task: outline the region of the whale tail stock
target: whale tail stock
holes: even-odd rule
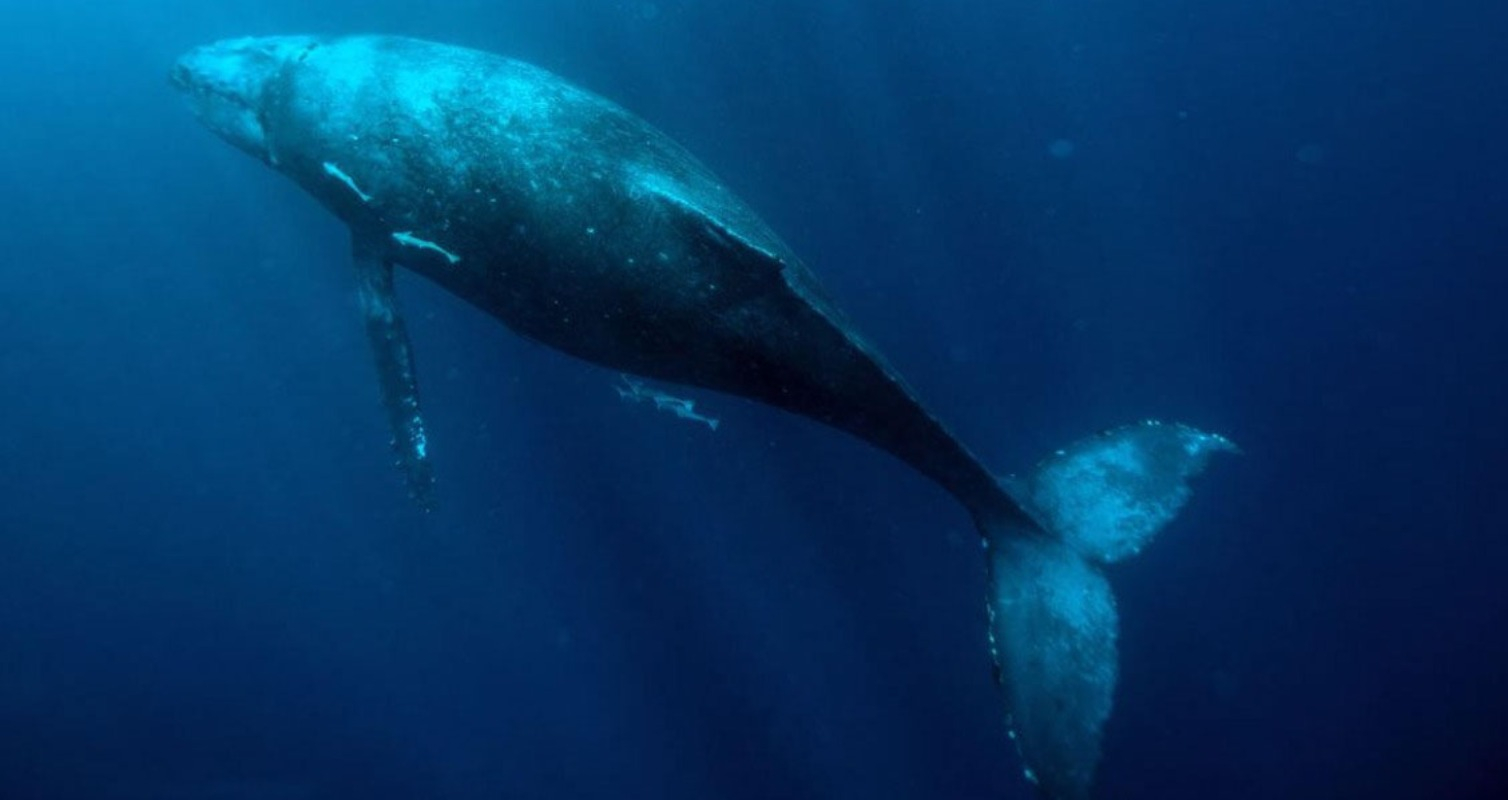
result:
[[[1182,425],[1147,422],[1105,432],[1045,458],[1030,474],[1001,482],[1004,489],[1035,518],[1041,529],[1023,529],[1019,523],[976,515],[987,546],[989,565],[989,637],[998,682],[1006,698],[1009,732],[1026,766],[1026,777],[1048,797],[1063,800],[1088,797],[1099,758],[1102,727],[1110,713],[1118,671],[1116,606],[1101,566],[1139,552],[1189,499],[1188,481],[1203,470],[1211,454],[1240,451],[1229,440]]]

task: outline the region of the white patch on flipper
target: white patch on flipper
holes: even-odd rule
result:
[[[434,242],[417,237],[410,231],[402,231],[391,234],[393,240],[404,246],[434,252],[442,256],[452,265],[460,263],[461,257]]]
[[[373,319],[386,323],[391,323],[395,318],[392,302],[378,290],[364,281],[358,290],[358,297],[364,314]]]
[[[324,172],[342,183],[358,196],[363,203],[368,203],[372,200],[372,196],[362,191],[351,176],[343,171],[338,165],[328,161],[321,164]]]

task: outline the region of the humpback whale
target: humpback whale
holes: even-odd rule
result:
[[[788,246],[691,154],[639,117],[540,68],[483,52],[405,38],[284,36],[228,40],[195,49],[178,60],[170,75],[204,126],[297,183],[348,226],[360,302],[400,466],[414,500],[429,507],[434,481],[414,359],[392,286],[395,265],[415,271],[530,339],[622,373],[749,397],[849,433],[902,460],[958,499],[977,524],[987,556],[989,649],[1004,698],[1006,726],[1031,780],[1047,798],[1089,796],[1117,678],[1117,611],[1102,567],[1139,551],[1189,500],[1189,484],[1213,454],[1236,450],[1228,439],[1181,424],[1144,422],[1107,431],[1062,449],[1019,477],[997,479],[921,402],[893,368],[859,335]]]

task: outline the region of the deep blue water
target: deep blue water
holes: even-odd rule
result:
[[[300,190],[202,131],[164,80],[173,58],[193,45],[244,34],[379,31],[439,39],[523,57],[626,104],[701,155],[800,252],[858,324],[969,444],[1004,472],[1094,430],[1154,415],[1225,432],[1247,452],[1212,468],[1184,516],[1143,556],[1112,568],[1123,620],[1121,684],[1106,740],[1100,795],[1119,798],[1500,797],[1508,785],[1508,423],[1508,232],[1508,65],[1504,5],[1394,0],[1087,3],[914,0],[367,2],[61,0],[7,11],[0,29],[0,420],[0,798],[1029,798],[1004,732],[984,644],[984,568],[966,514],[907,468],[841,435],[733,398],[685,391],[724,423],[716,433],[617,399],[614,375],[530,344],[418,278],[400,279],[432,428],[441,510],[427,517],[409,504],[391,460],[341,227]]]

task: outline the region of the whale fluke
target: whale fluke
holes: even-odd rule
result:
[[[1099,566],[1138,552],[1179,512],[1190,496],[1188,481],[1203,470],[1211,454],[1239,451],[1229,440],[1182,425],[1147,422],[1110,431],[1077,443],[1045,460],[1029,475],[1004,483],[1048,534],[982,524],[989,548],[989,607],[991,651],[1006,702],[1010,733],[1027,767],[1026,776],[1049,797],[1064,800],[1088,797],[1100,755],[1102,730],[1112,706],[1118,668],[1116,645],[1118,618],[1111,589]]]

